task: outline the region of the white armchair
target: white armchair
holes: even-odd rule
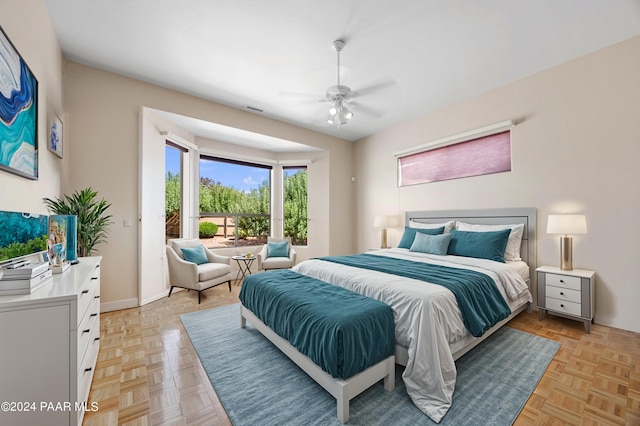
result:
[[[290,268],[295,265],[296,257],[297,254],[292,245],[290,237],[284,238],[268,237],[267,244],[265,244],[257,255],[257,264],[258,270],[281,269]],[[288,242],[287,256],[277,256],[269,255],[269,243],[280,243],[286,241]]]
[[[227,282],[229,287],[230,292],[232,279],[230,265],[231,258],[226,256],[217,255],[205,247],[203,247],[209,263],[198,264],[184,260],[184,256],[181,249],[197,247],[203,245],[199,239],[169,239],[167,243],[166,249],[170,283],[171,287],[169,294],[170,296],[174,287],[184,288],[198,291],[198,304],[200,304],[202,291]]]

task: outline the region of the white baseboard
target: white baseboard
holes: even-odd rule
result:
[[[101,303],[100,308],[101,313],[106,312],[114,311],[124,309],[134,308],[139,306],[137,298],[130,298],[132,299],[127,299],[111,302]]]
[[[142,301],[141,306],[143,306],[147,304],[155,301],[168,296],[169,292],[169,290],[165,290],[165,291],[156,295],[150,297]],[[174,294],[176,289],[175,290],[174,288]]]

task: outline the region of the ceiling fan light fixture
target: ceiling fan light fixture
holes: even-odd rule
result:
[[[353,112],[347,108],[341,99],[336,99],[334,105],[331,106],[329,110],[329,115],[327,119],[328,124],[334,124],[338,126],[342,125],[347,124],[349,120],[353,118]]]

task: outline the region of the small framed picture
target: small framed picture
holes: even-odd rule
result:
[[[48,149],[59,157],[63,159],[63,124],[60,118],[54,115],[51,125],[50,130],[50,136],[48,145]]]

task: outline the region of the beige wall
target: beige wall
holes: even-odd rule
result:
[[[374,215],[428,209],[451,209],[513,207],[537,207],[538,265],[559,265],[559,236],[546,234],[546,215],[554,213],[582,213],[587,216],[588,234],[574,237],[574,267],[596,270],[597,276],[595,322],[629,330],[640,331],[640,318],[637,305],[640,298],[640,280],[637,270],[640,235],[640,189],[640,118],[640,36],[522,80],[430,115],[424,116],[356,142],[358,248],[362,250],[379,245],[379,235],[372,227]],[[509,119],[518,120],[512,131],[512,172],[397,188],[396,161],[392,152]],[[391,243],[398,242],[401,233],[399,229],[390,234]]]
[[[65,167],[69,164],[67,156],[62,160],[47,149],[50,120],[55,114],[65,121],[62,91],[62,54],[45,7],[41,0],[0,0],[0,25],[32,71],[38,81],[38,133],[39,179],[34,181],[0,170],[0,210],[25,211],[36,213],[47,213],[42,197],[53,197],[59,195]]]
[[[108,244],[99,248],[103,257],[103,304],[115,304],[119,301],[138,297],[137,275],[138,225],[138,155],[140,110],[143,106],[189,116],[301,143],[322,149],[328,152],[318,165],[329,171],[321,174],[320,181],[325,179],[331,191],[322,190],[310,194],[310,198],[319,200],[319,207],[327,209],[318,212],[319,223],[326,224],[323,230],[328,237],[328,254],[341,254],[354,251],[355,245],[351,234],[354,205],[354,185],[350,184],[353,166],[353,144],[345,141],[228,107],[72,62],[65,62],[65,88],[68,144],[71,162],[69,185],[62,187],[65,192],[89,186],[98,191],[100,195],[112,203],[111,212],[114,216],[114,224],[110,229]],[[123,227],[124,220],[132,221],[133,227]]]

